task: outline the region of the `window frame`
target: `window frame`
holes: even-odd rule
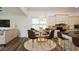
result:
[[[42,26],[44,30],[47,26],[47,18],[45,17],[38,18],[40,17],[33,17],[32,19],[32,27],[38,30],[39,30],[40,26],[41,28]],[[36,18],[38,20],[38,24],[34,24],[33,22],[34,20],[33,19]],[[33,26],[39,26],[38,29]],[[40,23],[43,21],[45,21],[45,23]],[[43,27],[44,25],[46,27]],[[45,18],[45,19],[44,20],[44,18]]]

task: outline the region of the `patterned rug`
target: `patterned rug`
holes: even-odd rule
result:
[[[25,50],[26,49],[32,51],[49,51],[55,48],[56,47],[56,43],[52,40],[43,39],[43,37],[40,41],[40,39],[36,39],[34,40],[30,39],[24,43]]]

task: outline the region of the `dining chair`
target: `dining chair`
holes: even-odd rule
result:
[[[37,37],[36,36],[35,32],[31,31],[33,30],[28,30],[28,38],[31,39],[32,39],[32,48],[34,48],[34,40],[39,38]]]
[[[47,38],[47,43],[51,49],[51,43],[50,39],[51,41],[53,37],[54,39],[54,30],[51,30],[51,31],[48,36],[45,37],[46,40]]]
[[[34,39],[38,39],[38,36],[37,38],[35,32],[31,31],[33,30],[28,30],[28,38],[33,40],[31,41],[34,42]]]
[[[54,38],[54,30],[51,30],[51,31],[48,36],[44,37],[47,39],[51,39]]]
[[[33,30],[28,30],[28,38],[33,39],[37,39],[38,37],[37,38],[35,32],[31,31]]]

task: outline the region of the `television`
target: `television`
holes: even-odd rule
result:
[[[0,27],[10,27],[10,20],[0,20]]]
[[[78,25],[74,25],[74,29],[79,29],[79,23]]]

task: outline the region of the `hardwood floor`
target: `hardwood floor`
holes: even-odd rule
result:
[[[4,46],[2,46],[4,45],[0,46],[0,51],[30,51],[24,48],[24,42],[25,42],[29,39],[25,38],[16,38],[14,39],[8,43]],[[53,41],[56,42],[56,44],[57,44],[55,48],[49,51],[63,51],[63,47],[62,49],[55,39],[54,38]]]
[[[26,51],[24,50],[28,51],[24,48],[23,43],[28,39],[22,38],[16,38],[14,39],[5,45],[3,46],[5,47],[1,46],[2,47],[1,51]]]

